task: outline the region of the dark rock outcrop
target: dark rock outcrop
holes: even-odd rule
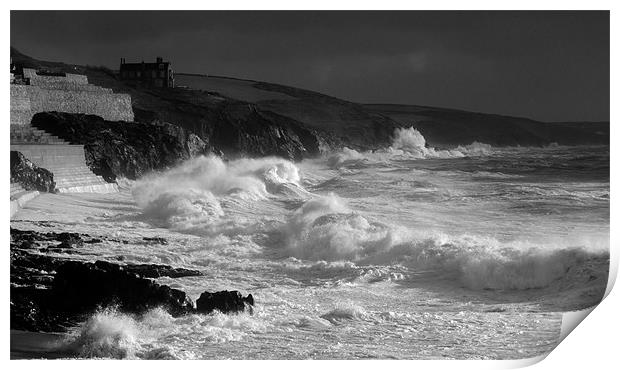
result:
[[[36,113],[32,120],[32,125],[72,143],[84,145],[87,164],[93,172],[110,182],[121,176],[131,179],[135,179],[153,170],[167,168],[189,158],[207,152],[207,145],[200,138],[180,127],[168,123],[158,122],[151,123],[121,122],[106,121],[95,115],[76,114],[57,112]]]
[[[225,313],[241,311],[254,304],[253,296],[243,297],[237,292],[203,293],[200,299],[202,311],[196,310],[191,300],[183,291],[157,283],[151,279],[165,276],[174,278],[201,275],[200,271],[153,264],[132,264],[122,265],[105,261],[88,262],[65,259],[72,253],[77,253],[85,243],[102,241],[83,234],[27,231],[11,228],[10,262],[11,296],[10,307],[11,329],[52,332],[62,331],[81,322],[98,309],[107,306],[115,306],[123,312],[140,313],[155,307],[163,307],[174,316],[197,312],[210,312],[215,309]],[[49,252],[62,253],[53,255]]]
[[[142,239],[146,242],[147,242],[155,244],[167,245],[168,243],[168,242],[165,238],[159,237],[143,237]]]
[[[21,152],[15,151],[10,151],[10,160],[11,182],[18,182],[25,190],[34,190],[42,192],[55,192],[56,185],[53,178],[53,173],[46,169],[38,167],[24,156]]]
[[[241,293],[237,291],[221,291],[212,293],[204,291],[196,301],[196,311],[200,313],[210,313],[216,310],[226,313],[227,312],[242,312],[248,308],[251,313],[254,303],[253,297],[250,293],[247,297],[243,297]]]
[[[23,248],[31,248],[40,247],[44,243],[48,244],[48,248],[53,247],[62,249],[66,249],[78,247],[85,243],[92,243],[95,239],[85,240],[81,235],[77,233],[63,232],[59,233],[53,232],[44,233],[26,230],[22,230],[11,228],[10,230],[12,241],[18,244]],[[56,242],[61,242],[58,244],[54,243]]]
[[[274,155],[293,160],[300,160],[304,158],[315,156],[319,154],[319,138],[315,132],[306,128],[300,123],[290,118],[265,110],[261,110],[256,105],[232,101],[221,104],[218,108],[218,117],[207,126],[202,127],[203,135],[207,137],[215,148],[230,157],[243,156],[265,156]]]
[[[193,303],[183,291],[158,284],[149,279],[143,278],[119,265],[103,261],[98,261],[94,263],[86,263],[78,261],[67,261],[57,269],[52,288],[56,301],[56,305],[61,311],[78,313],[90,311],[102,306],[117,305],[120,310],[130,312],[143,312],[150,308],[162,306],[173,315],[180,315],[193,311]]]
[[[200,271],[182,268],[175,268],[167,265],[147,264],[129,264],[124,266],[124,269],[129,272],[136,274],[144,278],[151,278],[168,277],[175,278],[191,276],[199,276],[203,275]]]

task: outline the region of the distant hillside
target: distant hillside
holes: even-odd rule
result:
[[[335,148],[344,145],[358,149],[373,149],[389,145],[395,128],[412,125],[421,131],[432,146],[454,146],[479,141],[498,146],[507,145],[544,145],[554,142],[565,145],[584,144],[609,144],[609,123],[544,123],[522,118],[409,105],[363,105],[302,89],[263,82],[232,78],[176,73],[176,89],[150,89],[119,80],[114,71],[103,67],[70,65],[65,63],[40,61],[22,54],[11,47],[12,61],[19,66],[58,72],[85,74],[91,83],[131,95],[136,121],[142,122],[163,121],[178,125],[201,137],[212,150],[222,152],[230,156],[243,155],[278,155],[295,159],[317,155],[320,147],[327,144]]]
[[[308,128],[325,133],[346,145],[364,148],[368,149],[391,142],[391,137],[395,128],[400,126],[395,121],[381,114],[376,113],[362,105],[346,101],[311,91],[270,83],[214,76],[195,75],[176,73],[175,78],[178,85],[216,93],[229,98],[250,102],[254,104],[263,110],[271,111],[283,116],[289,117],[304,124]]]
[[[498,146],[541,146],[555,142],[561,145],[609,144],[609,122],[559,122],[547,123],[536,121],[530,119],[449,109],[410,105],[380,104],[368,104],[364,106],[369,110],[386,116],[398,122],[399,125],[412,125],[420,131],[431,145],[438,146],[450,146],[470,143],[474,141],[482,142]]]
[[[208,76],[176,73],[177,84],[217,93],[230,98],[248,101],[260,107],[294,119],[320,132],[328,132],[342,139],[345,144],[352,145],[346,138],[355,138],[354,143],[360,146],[373,148],[388,142],[395,127],[414,126],[424,135],[428,143],[434,146],[454,146],[468,144],[477,141],[499,146],[542,146],[556,142],[561,145],[609,144],[609,122],[578,122],[546,123],[524,118],[472,112],[451,109],[409,105],[381,104],[370,104],[362,105],[345,101],[311,91],[269,83],[216,76]]]

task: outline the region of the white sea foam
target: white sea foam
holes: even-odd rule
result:
[[[331,154],[328,158],[327,162],[330,167],[338,167],[347,164],[352,164],[362,162],[368,159],[366,155],[348,147],[344,147],[337,152]]]
[[[465,156],[482,156],[489,155],[493,150],[492,146],[488,144],[475,141],[471,144],[464,146],[457,146],[456,151],[460,152]]]

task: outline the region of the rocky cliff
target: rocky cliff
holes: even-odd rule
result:
[[[193,156],[204,153],[209,150],[207,144],[194,134],[188,132],[182,128],[172,124],[155,121],[151,123],[121,122],[106,121],[99,117],[92,115],[53,112],[37,113],[33,118],[32,125],[72,143],[84,145],[86,163],[94,173],[109,181],[113,181],[120,176],[131,179],[135,179],[153,170],[169,167]]]
[[[34,190],[42,192],[54,192],[56,184],[55,184],[52,172],[37,166],[29,160],[21,153],[17,151],[10,151],[10,162],[11,182],[19,183],[25,190]]]

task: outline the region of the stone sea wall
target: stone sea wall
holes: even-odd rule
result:
[[[28,90],[22,85],[11,85],[10,92],[10,124],[21,124],[25,125],[30,123],[33,115]]]
[[[113,94],[111,90],[89,85],[75,84],[76,88],[69,88],[70,82],[50,82],[56,88],[48,88],[40,86],[26,85],[11,85],[11,124],[30,124],[32,118],[35,113],[51,111],[74,113],[94,114],[111,121],[134,121],[130,94]]]

